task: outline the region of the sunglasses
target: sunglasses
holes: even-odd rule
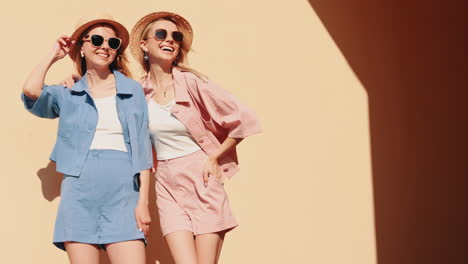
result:
[[[166,39],[168,34],[167,30],[163,29],[157,29],[155,32],[155,38],[158,40],[164,40]],[[178,31],[175,31],[171,32],[172,39],[177,42],[182,42],[184,37],[182,33]]]
[[[96,35],[90,35],[92,36],[87,35],[83,41],[86,42],[91,42],[91,44],[95,47],[101,47],[103,44],[105,40],[103,36],[94,34]],[[106,40],[108,44],[109,48],[110,48],[114,50],[118,50],[120,47],[122,42],[120,38],[114,37],[112,37]]]

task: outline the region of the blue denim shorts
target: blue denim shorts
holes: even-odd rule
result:
[[[53,243],[59,248],[65,251],[64,242],[70,241],[98,245],[104,249],[104,245],[117,242],[133,240],[145,240],[144,234],[138,230],[134,213],[139,197],[138,187],[135,182],[132,172],[131,160],[127,152],[112,150],[90,150],[86,161],[79,177],[64,175],[61,187],[61,199],[56,219]]]

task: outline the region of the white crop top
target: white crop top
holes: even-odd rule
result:
[[[111,97],[97,98],[93,98],[95,104],[98,112],[98,120],[96,130],[90,149],[109,149],[122,151],[127,152],[124,141],[123,133],[121,124],[117,113],[116,100],[115,96],[109,96]]]
[[[149,126],[151,140],[156,150],[158,160],[163,160],[185,156],[201,149],[200,148],[192,136],[183,124],[170,112],[170,108],[175,104],[175,99],[166,105],[160,105],[151,99],[148,104]]]

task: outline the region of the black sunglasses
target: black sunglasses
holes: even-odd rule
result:
[[[168,34],[167,30],[163,29],[157,29],[155,32],[155,38],[158,40],[164,40],[166,39]],[[184,37],[182,33],[178,31],[173,31],[172,33],[171,31],[172,39],[175,41],[180,43],[181,42],[182,42]]]
[[[95,47],[100,47],[103,45],[104,41],[105,40],[103,36],[94,34],[94,35],[89,36],[88,34],[83,41],[85,42],[89,41]],[[114,37],[112,37],[106,40],[108,43],[109,48],[113,49],[114,50],[118,50],[120,47],[122,42],[120,38]]]

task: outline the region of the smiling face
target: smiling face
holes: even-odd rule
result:
[[[87,68],[107,68],[108,70],[110,64],[114,61],[117,55],[117,50],[109,48],[108,40],[113,37],[117,37],[115,32],[113,28],[107,25],[97,25],[90,28],[87,32],[85,36],[88,35],[84,40],[83,44],[81,48],[81,53],[83,54],[86,61]],[[99,35],[103,37],[104,41],[101,46],[97,47],[91,44],[90,39],[92,35]]]
[[[179,52],[181,43],[174,40],[172,36],[172,32],[179,31],[176,25],[172,21],[161,19],[156,21],[151,24],[149,29],[144,37],[146,40],[141,40],[141,47],[143,51],[147,52],[149,59],[149,63],[155,62],[161,64],[172,65],[176,59]],[[163,29],[167,31],[167,35],[164,40],[160,40],[155,37],[155,31]]]

